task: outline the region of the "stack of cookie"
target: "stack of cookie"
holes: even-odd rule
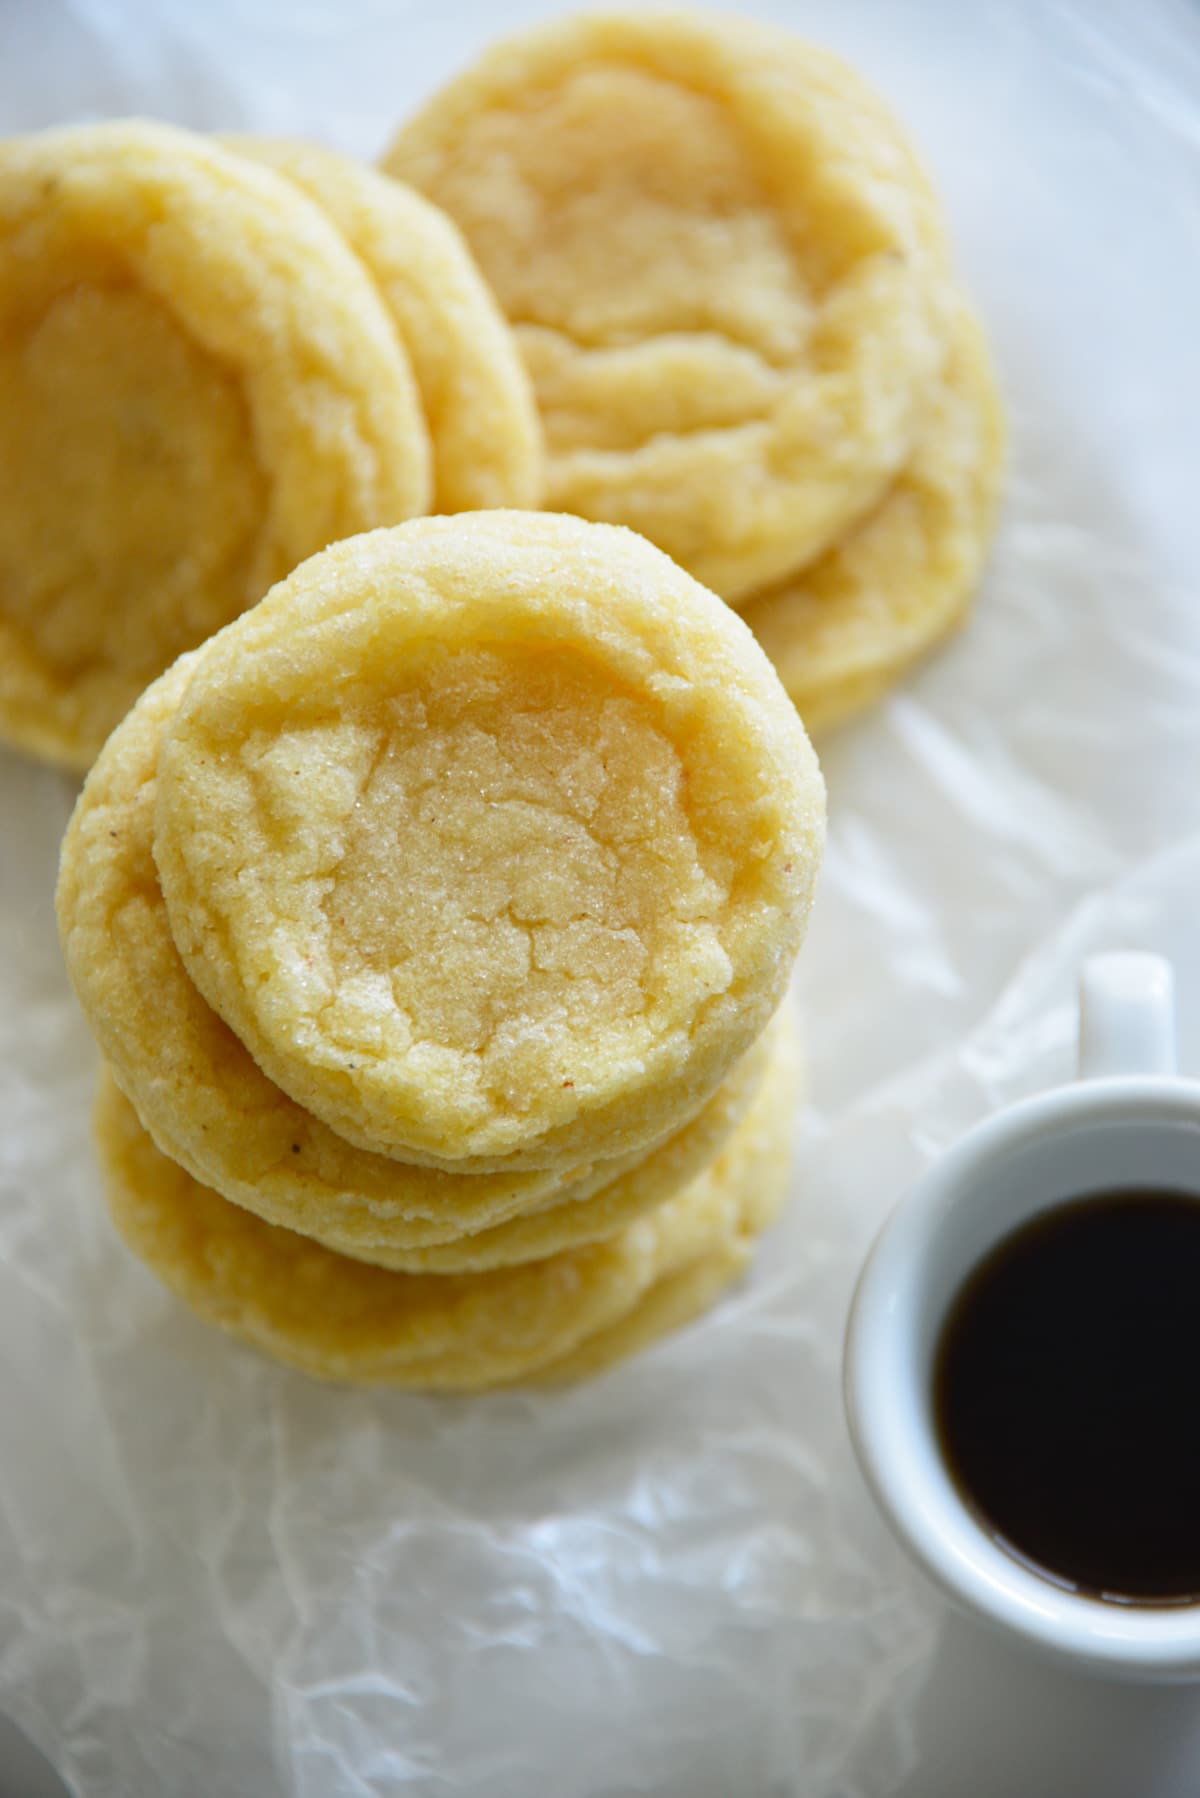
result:
[[[386,170],[425,193],[458,223],[508,317],[533,380],[547,443],[546,506],[634,527],[743,613],[812,731],[861,712],[961,619],[991,535],[1002,450],[1001,414],[980,326],[957,290],[938,207],[908,143],[881,100],[841,61],[776,28],[702,13],[633,11],[556,21],[498,45],[435,96],[398,134],[382,161]]]
[[[804,929],[824,831],[822,781],[805,734],[763,654],[734,612],[631,532],[565,518],[497,511],[412,523],[350,539],[307,561],[264,600],[153,684],[107,743],[86,784],[65,840],[57,904],[68,966],[108,1064],[96,1128],[113,1216],[129,1245],[204,1317],[314,1373],[442,1391],[574,1377],[599,1368],[703,1307],[738,1270],[783,1193],[796,1096],[794,1050],[776,1013]]]
[[[636,12],[555,22],[501,45],[431,100],[392,142],[381,174],[319,149],[126,122],[56,131],[0,145],[0,732],[44,758],[92,771],[65,843],[59,902],[68,965],[109,1064],[97,1127],[114,1215],[129,1243],[203,1314],[312,1371],[447,1390],[569,1375],[598,1366],[703,1305],[739,1266],[782,1191],[793,1051],[772,1018],[800,939],[819,853],[822,788],[806,735],[867,706],[962,616],[991,530],[1003,431],[984,342],[954,277],[938,206],[896,121],[847,67],[784,32],[708,14]]]

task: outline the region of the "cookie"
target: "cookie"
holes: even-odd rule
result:
[[[655,1280],[696,1261],[738,1231],[747,1182],[759,1186],[764,1099],[761,1095],[714,1167],[654,1213],[607,1240],[529,1264],[477,1274],[426,1275],[391,1272],[341,1256],[304,1237],[272,1226],[200,1185],[158,1151],[114,1081],[104,1075],[95,1118],[96,1141],[112,1220],[129,1248],[201,1316],[260,1349],[320,1377],[449,1391],[479,1389],[520,1379],[629,1312]],[[739,1133],[748,1145],[744,1159],[736,1153]],[[787,1113],[775,1093],[775,1119]]]
[[[880,100],[839,60],[776,28],[702,13],[635,11],[555,21],[498,45],[436,95],[400,131],[382,160],[388,171],[424,192],[458,222],[515,331],[534,381],[548,443],[547,507],[633,526],[704,582],[732,602],[818,556],[883,490],[907,457],[941,348],[931,282],[927,188],[914,177],[912,152]]]
[[[765,1067],[770,1037],[755,1044],[693,1120],[633,1169],[607,1160],[562,1173],[538,1171],[475,1176],[411,1166],[348,1144],[276,1087],[195,989],[174,946],[152,856],[158,743],[196,664],[187,656],[147,691],[109,741],[91,772],[64,839],[57,899],[64,954],[81,1003],[113,1073],[160,1150],[200,1181],[271,1222],[306,1234],[347,1255],[419,1268],[426,1245],[455,1242],[452,1264],[467,1268],[509,1261],[514,1243],[541,1254],[607,1233],[672,1191],[709,1159],[749,1102]],[[502,1221],[538,1206],[571,1205],[569,1216],[545,1212],[526,1235],[506,1236]],[[457,1240],[478,1231],[479,1248]]]
[[[560,1358],[539,1366],[531,1377],[532,1384],[549,1386],[572,1384],[597,1376],[703,1315],[745,1272],[752,1257],[752,1244],[746,1237],[732,1236],[724,1245],[655,1280],[646,1294],[623,1316],[589,1336]]]
[[[976,586],[992,532],[1003,456],[1003,418],[982,330],[967,304],[959,297],[953,306],[948,358],[930,396],[925,421],[913,456],[879,505],[815,565],[744,604],[741,612],[769,656],[810,731],[824,731],[871,706],[914,663],[960,623]]]
[[[138,692],[174,658],[234,617],[298,562],[336,538],[426,510],[430,496],[429,443],[412,377],[393,326],[367,274],[321,211],[284,179],[178,129],[146,123],[109,123],[55,130],[0,142],[0,735],[66,768],[85,769]]]
[[[653,1278],[654,1232],[643,1223],[616,1239],[527,1267],[463,1276],[408,1275],[377,1268],[337,1254],[303,1236],[265,1222],[206,1188],[159,1152],[114,1082],[106,1076],[96,1105],[96,1142],[112,1218],[126,1245],[201,1317],[286,1362],[329,1379],[465,1390],[516,1378],[557,1346],[559,1353],[627,1308]]]
[[[788,1031],[779,1044],[759,1102],[736,1138],[736,1152],[720,1159],[702,1179],[740,1194],[739,1208],[718,1238],[693,1255],[694,1243],[681,1245],[682,1253],[658,1258],[658,1273],[649,1288],[624,1315],[586,1337],[564,1355],[537,1368],[535,1383],[550,1385],[572,1383],[601,1373],[705,1313],[748,1268],[756,1238],[773,1222],[786,1197],[791,1167],[791,1148],[798,1096],[799,1064],[793,1032]]]
[[[538,1259],[590,1242],[604,1240],[674,1195],[711,1163],[753,1102],[775,1061],[786,1055],[789,1068],[793,1062],[780,1038],[789,1022],[782,1014],[756,1042],[693,1120],[626,1170],[591,1192],[590,1182],[485,1230],[431,1247],[363,1252],[363,1259],[405,1271],[442,1273],[484,1269]]]
[[[454,223],[414,190],[331,150],[298,142],[238,136],[221,140],[237,152],[269,166],[301,187],[326,213],[367,268],[393,318],[412,365],[432,446],[433,498],[430,510],[442,513],[493,507],[537,507],[542,493],[542,435],[530,382],[509,329]]]
[[[604,1160],[572,1170],[467,1175],[411,1166],[348,1144],[274,1085],[195,989],[175,949],[152,853],[158,744],[196,663],[191,655],[151,686],[110,740],[90,774],[64,839],[57,901],[64,954],[81,1003],[111,1069],[159,1148],[199,1180],[269,1221],[305,1233],[348,1255],[410,1269],[486,1266],[540,1254],[611,1232],[682,1183],[713,1154],[748,1102],[766,1064],[771,1034],[755,1043],[693,1120],[632,1167]],[[504,1221],[534,1210],[527,1229],[505,1229]],[[443,1259],[429,1245],[447,1244]]]
[[[282,1089],[352,1143],[413,1161],[469,1172],[563,1167],[642,1151],[693,1116],[755,1039],[777,1004],[803,932],[823,840],[823,786],[810,745],[770,666],[742,621],[656,550],[629,533],[568,518],[493,511],[420,521],[339,544],[307,564],[205,647],[162,739],[153,847],[174,939],[196,985]]]

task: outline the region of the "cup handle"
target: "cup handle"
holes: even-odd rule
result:
[[[1130,951],[1108,953],[1091,957],[1084,963],[1080,980],[1080,1014],[1077,1075],[1082,1079],[1135,1075],[1173,1075],[1176,1071],[1173,969],[1170,963],[1157,955]]]

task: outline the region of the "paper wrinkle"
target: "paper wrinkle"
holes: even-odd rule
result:
[[[105,1220],[87,1138],[94,1056],[61,970],[50,905],[58,840],[73,796],[66,781],[0,756],[0,1706],[86,1798],[370,1798],[396,1793],[545,1798],[883,1798],[914,1763],[913,1703],[932,1661],[941,1612],[884,1533],[854,1469],[841,1418],[838,1365],[845,1306],[863,1252],[889,1204],[942,1147],[995,1107],[1071,1074],[1079,959],[1095,949],[1133,944],[1178,962],[1181,1065],[1200,1072],[1200,620],[1194,435],[1200,404],[1199,38],[1185,5],[865,0],[854,9],[758,7],[845,51],[896,100],[946,195],[963,270],[992,330],[1011,415],[1013,458],[1001,536],[978,614],[962,637],[869,721],[829,743],[830,849],[799,979],[813,1096],[798,1143],[794,1202],[745,1284],[707,1322],[577,1394],[441,1402],[326,1388],[274,1367],[196,1323],[120,1249]],[[7,129],[134,110],[196,126],[310,133],[370,155],[413,101],[487,38],[551,7],[312,0],[302,5],[76,0],[0,11]]]

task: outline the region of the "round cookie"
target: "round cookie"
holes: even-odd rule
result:
[[[467,1175],[408,1165],[347,1143],[272,1083],[192,984],[172,938],[152,854],[159,743],[198,660],[193,653],[153,684],[110,738],[89,776],[63,840],[57,902],[64,954],[76,991],[109,1066],[160,1150],[202,1183],[267,1220],[364,1260],[419,1268],[428,1245],[445,1244],[456,1267],[503,1264],[516,1246],[544,1255],[628,1221],[681,1184],[715,1153],[757,1089],[773,1035],[755,1043],[693,1120],[623,1175],[623,1163],[604,1160],[572,1170]],[[545,1205],[528,1234],[505,1235],[502,1221]],[[462,1239],[476,1231],[479,1248]]]
[[[265,164],[294,182],[325,211],[368,270],[394,320],[414,371],[433,450],[433,499],[429,510],[444,513],[493,507],[537,507],[542,495],[542,434],[530,382],[514,340],[459,231],[445,215],[409,187],[326,148],[290,141],[233,136],[221,140],[238,153]]]
[[[923,428],[912,457],[879,505],[814,566],[744,603],[741,613],[770,657],[810,731],[823,731],[868,708],[918,659],[958,625],[976,584],[992,531],[1003,456],[1003,418],[981,326],[965,301],[955,298],[947,360],[931,394]]]
[[[407,1275],[378,1268],[339,1255],[303,1236],[267,1223],[201,1185],[158,1150],[115,1083],[106,1075],[99,1092],[95,1123],[97,1146],[112,1219],[127,1246],[199,1315],[282,1360],[321,1377],[437,1389],[470,1389],[516,1378],[549,1353],[561,1352],[626,1309],[653,1279],[654,1231],[644,1222],[614,1240],[524,1267],[464,1276]]]
[[[432,98],[396,136],[382,163],[440,205],[460,226],[513,327],[533,377],[548,443],[546,506],[636,528],[731,602],[813,559],[877,498],[907,456],[940,351],[927,188],[914,177],[912,151],[881,102],[842,61],[777,28],[702,13],[634,11],[546,23],[495,47]]]
[[[275,1082],[349,1141],[411,1160],[471,1172],[562,1167],[642,1151],[696,1114],[775,1010],[803,931],[823,840],[823,788],[812,748],[765,658],[741,620],[655,549],[626,531],[540,514],[493,512],[424,520],[338,545],[308,563],[205,648],[161,744],[154,849],[174,939],[197,986]]]
[[[606,1241],[513,1268],[465,1275],[417,1275],[369,1267],[265,1222],[197,1183],[158,1150],[107,1072],[98,1096],[94,1129],[110,1210],[125,1244],[202,1317],[288,1363],[322,1377],[441,1390],[476,1390],[517,1380],[629,1313],[655,1281],[726,1243],[739,1227],[748,1194],[762,1206],[763,1142],[778,1140],[791,1111],[775,1083],[767,1081],[718,1162],[676,1197]]]
[[[281,178],[186,132],[153,123],[109,123],[55,130],[0,142],[0,735],[48,760],[83,770],[143,686],[174,658],[234,617],[298,562],[338,537],[425,511],[430,495],[429,444],[414,384],[395,331],[365,271],[318,208]]]

